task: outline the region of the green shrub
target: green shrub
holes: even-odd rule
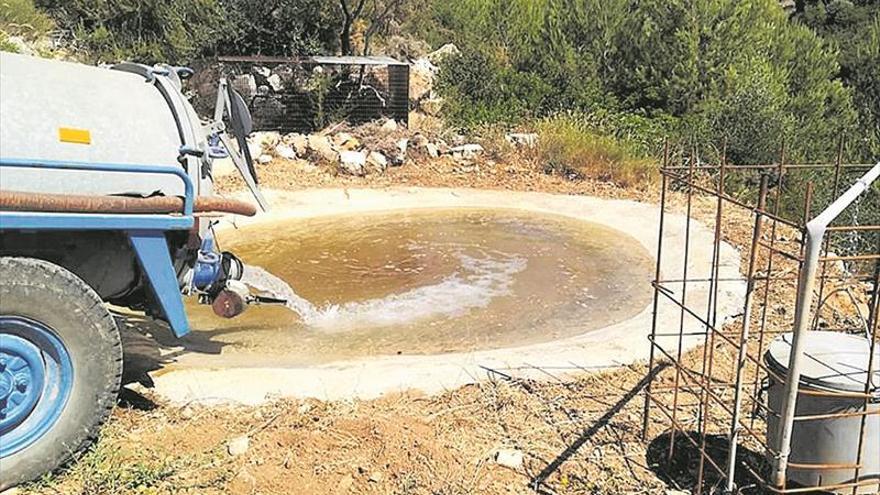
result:
[[[730,160],[735,163],[765,162],[777,158],[779,145],[786,140],[789,158],[820,160],[832,157],[839,133],[850,130],[855,123],[851,95],[836,78],[838,68],[835,51],[813,32],[789,21],[776,1],[768,0],[708,0],[697,2],[689,0],[644,0],[628,16],[616,38],[618,58],[607,84],[628,108],[645,108],[649,113],[658,110],[684,118],[695,135],[706,145],[709,136],[717,147],[723,140],[727,140]]]
[[[880,2],[872,0],[805,0],[799,3],[799,9],[793,18],[816,32],[831,45],[835,47],[840,67],[839,76],[843,83],[853,91],[853,99],[859,115],[857,128],[851,133],[858,146],[852,150],[855,159],[871,160],[880,155],[880,84],[877,76],[880,72]]]
[[[256,2],[249,0],[220,0],[229,16],[228,29],[220,34],[221,38],[216,49],[220,54],[260,54],[278,56],[333,53],[338,46],[341,23],[338,1],[318,0],[267,0]]]
[[[537,75],[527,72],[519,72],[508,66],[496,56],[474,50],[465,50],[461,55],[449,58],[444,62],[437,85],[438,90],[447,97],[444,107],[444,112],[454,124],[469,127],[487,123],[515,123],[527,117],[536,116],[548,97],[552,88]]]
[[[0,51],[4,51],[14,53],[19,53],[19,45],[9,40],[8,35],[4,31],[0,30]]]
[[[37,4],[55,19],[67,39],[88,60],[109,62],[127,60],[149,63],[190,63],[197,58],[216,55],[252,55],[256,54],[286,56],[334,52],[339,44],[338,33],[340,24],[339,3],[334,0],[266,0],[258,2],[243,0],[36,0]],[[31,0],[11,0],[17,2]]]
[[[639,126],[650,123],[649,135],[637,139],[647,148],[658,150],[654,127],[662,121],[662,130],[684,137],[715,159],[723,141],[727,141],[730,161],[750,164],[776,159],[780,143],[785,139],[790,159],[824,159],[833,156],[838,135],[857,126],[852,94],[838,79],[837,51],[812,31],[789,21],[776,0],[587,0],[572,2],[565,0],[437,0],[430,12],[439,26],[426,30],[428,39],[449,35],[465,53],[446,67],[438,90],[448,99],[448,116],[458,124],[517,121],[524,118],[548,116],[565,109],[592,115],[637,115],[623,130],[603,129],[609,135],[640,133]],[[866,82],[877,78],[865,75]]]
[[[111,62],[126,60],[148,63],[186,63],[210,50],[217,42],[221,34],[227,26],[227,20],[217,0],[177,0],[172,2],[161,0],[37,0],[37,5],[50,13],[80,51],[83,57],[92,61]]]

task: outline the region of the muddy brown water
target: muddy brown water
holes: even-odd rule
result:
[[[187,307],[194,332],[184,340],[187,351],[177,364],[199,366],[199,355],[222,354],[224,366],[300,366],[368,356],[407,354],[430,354],[501,348],[545,342],[593,331],[627,319],[644,310],[650,299],[651,256],[638,242],[623,233],[599,225],[565,217],[517,210],[427,209],[288,220],[222,232],[219,238],[222,248],[236,252],[252,268],[251,277],[261,278],[258,267],[286,282],[301,301],[289,306],[255,306],[233,320],[215,318],[209,307],[191,304]]]

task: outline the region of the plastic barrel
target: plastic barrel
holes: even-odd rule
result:
[[[869,388],[873,397],[869,402],[867,415],[857,414],[865,410],[865,398],[857,396],[865,392],[871,343],[864,337],[835,332],[811,331],[805,334],[806,342],[791,442],[790,465],[786,473],[789,487],[827,487],[854,482],[856,473],[852,467],[840,468],[855,465],[858,458],[860,432],[864,418],[864,436],[858,481],[870,483],[859,488],[858,493],[880,493],[880,397],[878,391],[880,372],[875,371]],[[763,357],[770,371],[767,399],[770,411],[767,422],[768,445],[775,445],[783,396],[784,382],[788,370],[792,333],[779,335],[772,343]],[[874,369],[880,368],[880,345],[876,345],[874,357]],[[800,416],[848,414],[842,417],[824,417],[800,420]],[[852,493],[852,487],[828,490],[838,493]]]

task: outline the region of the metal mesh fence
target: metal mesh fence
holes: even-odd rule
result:
[[[409,100],[409,65],[387,57],[318,57],[296,58],[249,56],[219,58],[212,70],[207,70],[195,97],[197,110],[209,113],[214,97],[210,92],[219,77],[226,77],[237,91],[243,96],[251,111],[256,131],[311,132],[341,122],[347,122],[354,125],[382,118],[390,118],[404,124],[408,122]]]

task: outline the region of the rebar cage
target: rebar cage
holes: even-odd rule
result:
[[[661,203],[651,331],[649,372],[653,377],[646,387],[642,433],[649,438],[667,435],[665,462],[674,466],[679,456],[699,460],[698,465],[688,467],[696,481],[695,493],[799,493],[823,490],[841,493],[880,493],[878,473],[867,473],[863,462],[866,452],[879,447],[866,443],[866,424],[880,420],[876,378],[880,276],[880,191],[876,183],[847,208],[821,240],[821,255],[814,271],[816,283],[805,288],[801,282],[811,265],[805,255],[808,239],[807,223],[867,172],[880,166],[845,162],[842,139],[834,163],[786,163],[784,145],[777,164],[741,166],[726,164],[723,151],[717,164],[698,163],[696,151],[671,154],[667,144],[661,171]],[[863,390],[859,393],[798,389],[797,397],[825,394],[855,399],[856,407],[820,414],[795,414],[794,423],[835,419],[858,422],[858,445],[852,445],[849,458],[820,463],[780,462],[790,448],[767,434],[769,422],[774,432],[781,416],[779,408],[769,405],[766,394],[769,381],[784,383],[786,378],[766,365],[765,355],[772,340],[793,330],[795,308],[806,303],[806,328],[864,336],[870,351]],[[702,226],[714,230],[711,266],[697,267],[688,256],[694,248],[692,230]],[[729,277],[730,271],[720,270],[720,251],[730,243],[739,248],[740,277]],[[742,312],[726,320],[718,313],[719,293],[738,293]],[[679,272],[670,274],[666,263],[661,271],[662,254],[674,244],[684,252]],[[811,487],[786,481],[795,470],[818,471],[820,482]],[[822,472],[852,473],[844,482],[822,483]],[[682,232],[669,232],[680,224],[666,221],[670,212],[686,214]],[[701,290],[707,297],[691,297]]]

